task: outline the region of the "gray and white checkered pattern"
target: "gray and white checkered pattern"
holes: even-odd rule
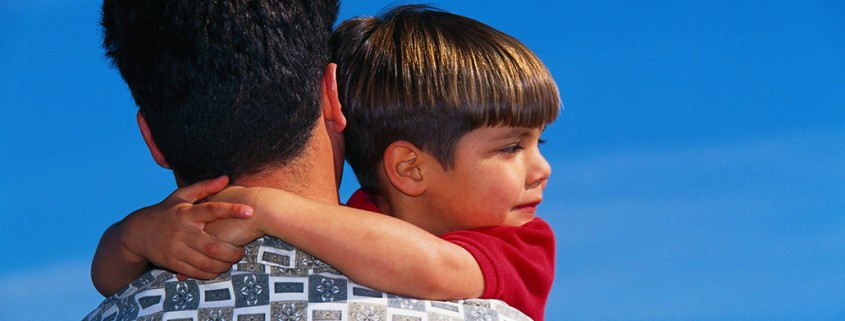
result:
[[[174,274],[163,270],[153,270],[140,277],[122,291],[107,299],[83,321],[123,321],[127,320],[150,321],[265,321],[443,321],[526,321],[531,319],[499,300],[426,301],[392,295],[364,287],[353,282],[328,265],[276,238],[265,236],[246,246],[246,255],[231,271],[213,280],[177,280]]]

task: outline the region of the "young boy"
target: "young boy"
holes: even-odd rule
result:
[[[557,88],[547,69],[530,50],[513,38],[480,22],[423,6],[400,6],[377,18],[357,18],[342,22],[333,35],[339,94],[348,122],[346,135],[347,157],[363,188],[352,196],[346,207],[326,205],[275,189],[231,187],[213,197],[214,202],[250,204],[257,214],[250,220],[220,220],[206,225],[205,232],[240,246],[264,234],[274,235],[328,263],[357,282],[382,291],[426,299],[492,298],[502,300],[536,320],[542,319],[554,272],[554,238],[549,225],[534,215],[551,170],[539,150],[541,130],[556,118],[560,104]],[[213,208],[195,206],[194,211],[214,212]],[[176,211],[176,206],[164,206],[160,211]],[[127,235],[123,238],[139,238],[143,235]],[[183,273],[178,266],[165,266]]]

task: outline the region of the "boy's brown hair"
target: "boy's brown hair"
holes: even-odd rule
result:
[[[346,158],[354,170],[363,189],[370,193],[380,193],[378,168],[386,148],[395,141],[406,140],[437,159],[445,169],[453,169],[455,148],[460,138],[470,131],[485,126],[502,125],[535,128],[551,123],[558,115],[560,104],[558,89],[547,68],[528,48],[512,37],[475,20],[422,5],[406,5],[397,7],[377,17],[354,18],[339,24],[332,37],[333,57],[338,66],[337,77],[340,98],[348,123],[346,131]]]

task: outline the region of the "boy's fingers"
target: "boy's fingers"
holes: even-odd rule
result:
[[[194,219],[200,222],[210,222],[221,219],[238,218],[244,219],[253,216],[253,208],[244,204],[217,202],[208,202],[196,205],[195,204],[193,211],[195,214]]]
[[[202,263],[205,258],[210,258],[222,262],[229,265],[240,260],[244,254],[243,248],[234,246],[230,244],[209,236],[203,237],[200,241],[190,245],[192,249],[201,255],[201,257],[196,257],[192,260],[195,266],[202,268]]]
[[[191,278],[206,279],[215,278],[220,274],[230,270],[232,265],[236,260],[231,262],[218,260],[207,256],[204,253],[191,249],[182,252],[178,259],[174,259],[169,262],[169,267],[178,273]]]
[[[194,272],[191,275],[187,274],[185,275],[196,278],[203,278],[205,279],[212,278],[231,269],[233,263],[226,262],[210,259],[206,257],[202,257],[191,262],[186,262]]]
[[[206,271],[199,269],[184,261],[179,262],[174,264],[174,268],[178,273],[184,277],[187,277],[199,279],[211,279],[216,277],[229,269],[232,265],[228,265],[227,269],[220,272],[216,272]]]
[[[214,274],[211,278],[212,278],[231,269],[233,263],[226,262],[214,260],[207,260],[198,263],[197,268],[205,273]]]
[[[222,176],[215,178],[202,181],[177,189],[172,195],[172,196],[186,201],[192,203],[205,199],[221,191],[227,186],[229,179],[227,176]]]

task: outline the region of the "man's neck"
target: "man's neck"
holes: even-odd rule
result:
[[[271,168],[256,174],[245,176],[237,179],[233,184],[242,186],[253,187],[267,187],[279,189],[313,200],[330,204],[339,204],[339,198],[333,175],[332,176],[326,175],[325,171],[314,170],[310,171],[305,171],[301,169],[290,166],[283,168]]]
[[[332,133],[326,130],[322,116],[318,121],[311,138],[300,156],[283,166],[277,166],[266,169],[259,173],[237,178],[234,184],[245,186],[271,187],[287,191],[313,200],[330,204],[339,204],[338,188],[339,176],[343,172],[337,169],[336,159],[343,159],[342,150],[338,150],[332,143]]]

